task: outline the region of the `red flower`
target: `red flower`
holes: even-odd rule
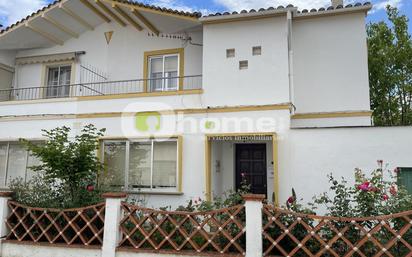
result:
[[[87,184],[86,190],[90,192],[94,191],[95,190],[94,185],[90,184],[88,186]]]
[[[287,201],[290,205],[291,204],[294,203],[296,199],[294,198],[296,197],[290,196]]]
[[[358,186],[358,190],[366,191],[370,191],[371,189],[370,184],[371,183],[367,181]]]
[[[385,201],[389,199],[389,196],[387,194],[383,194],[382,197],[383,200]]]

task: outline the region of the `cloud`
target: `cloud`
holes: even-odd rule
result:
[[[204,15],[208,15],[206,14],[210,13],[214,12],[208,9],[204,9],[196,8],[196,6],[189,6],[182,1],[178,0],[156,0],[152,1],[146,1],[153,5],[169,8],[174,9],[181,11],[190,12],[200,12]]]
[[[389,5],[393,7],[397,7],[400,8],[402,4],[403,1],[401,0],[385,0],[383,1],[379,1],[381,2],[374,3],[373,10],[372,9],[371,13],[377,12],[375,11],[383,10]]]
[[[15,0],[11,1],[9,0],[0,0],[0,22],[4,26],[8,26],[18,21],[48,4],[47,0]]]

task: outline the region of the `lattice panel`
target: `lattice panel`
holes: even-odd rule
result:
[[[263,209],[263,239],[264,243],[263,247],[265,256],[323,256],[346,257],[352,256],[357,257],[397,257],[412,256],[412,211],[386,216],[367,218],[339,218],[300,214],[293,213],[286,210],[278,209],[269,205],[265,205]]]
[[[174,212],[153,210],[123,203],[122,208],[124,212],[124,217],[120,224],[120,229],[122,234],[121,247],[133,247],[134,249],[176,251],[180,252],[185,251],[210,252],[216,254],[245,254],[245,210],[243,205],[236,206],[229,208],[207,212]]]
[[[29,241],[34,242],[63,243],[69,245],[102,245],[103,240],[105,204],[101,203],[96,205],[83,208],[62,210],[37,208],[27,207],[12,201],[8,203],[11,213],[7,219],[6,223],[10,231],[7,237],[8,240]]]

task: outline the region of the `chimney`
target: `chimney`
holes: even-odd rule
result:
[[[336,8],[337,6],[342,5],[343,7],[343,0],[332,0],[332,6]]]

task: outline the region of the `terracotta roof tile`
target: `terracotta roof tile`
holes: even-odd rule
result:
[[[364,4],[360,3],[352,4],[345,5],[347,6],[340,5],[336,7],[330,6],[326,8],[321,7],[323,8],[316,9],[314,8],[309,10],[307,9],[303,9],[302,11],[298,11],[298,13],[311,13],[329,11],[337,9],[346,9],[363,6],[369,6],[372,4],[369,2],[365,2]],[[277,7],[260,8],[257,12],[255,9],[247,10],[241,10],[240,13],[242,14],[260,12],[268,11],[273,10],[279,10],[287,8],[291,8],[296,7],[291,4],[290,4],[285,7],[281,5]],[[216,12],[218,13],[212,13],[203,17],[209,17],[227,15],[231,15],[240,14],[237,12],[231,12],[233,13],[227,12],[222,13]]]
[[[123,0],[113,0],[117,2],[128,4],[145,8],[155,10],[162,11],[162,12],[191,17],[198,18],[202,17],[202,14],[199,12],[186,12],[158,6],[146,4],[138,2]],[[372,4],[369,2],[363,3],[365,4],[359,3],[345,5],[347,6],[340,5],[336,7],[330,6],[326,8],[313,9],[309,10],[305,9],[301,11],[298,11],[298,13],[309,13],[322,12],[329,11],[337,9],[346,9],[358,7],[363,6],[368,6]],[[53,7],[60,3],[63,0],[57,0],[31,14],[19,21],[5,28],[0,31],[0,35],[5,32],[11,29],[28,20],[32,17]],[[281,5],[275,8],[276,7],[261,8],[256,11],[255,9],[248,10],[244,10],[240,11],[241,14],[250,13],[261,12],[273,10],[277,10],[294,7],[291,3],[285,7]],[[223,16],[239,14],[240,13],[235,11],[233,12],[227,12],[221,13],[219,12],[210,14],[203,17]]]
[[[138,6],[144,8],[161,11],[167,13],[175,14],[178,15],[191,17],[198,18],[202,16],[203,15],[199,12],[186,12],[172,9],[168,8],[163,8],[159,6],[151,5],[146,4],[138,2],[123,0],[112,0],[121,3],[129,4],[134,6]],[[59,4],[63,0],[57,0],[40,9],[17,22],[5,28],[0,31],[0,35],[5,32],[6,32],[14,27],[18,26],[20,24],[25,22],[34,16],[46,11]],[[2,27],[1,25],[0,28]]]
[[[366,2],[362,4],[362,3],[349,4],[345,6],[341,5],[335,6],[337,7],[330,6],[326,8],[312,9],[310,11],[307,9],[303,9],[302,11],[298,11],[298,13],[309,13],[322,12],[335,10],[340,9],[348,9],[363,6],[370,6],[371,4],[370,2]]]

